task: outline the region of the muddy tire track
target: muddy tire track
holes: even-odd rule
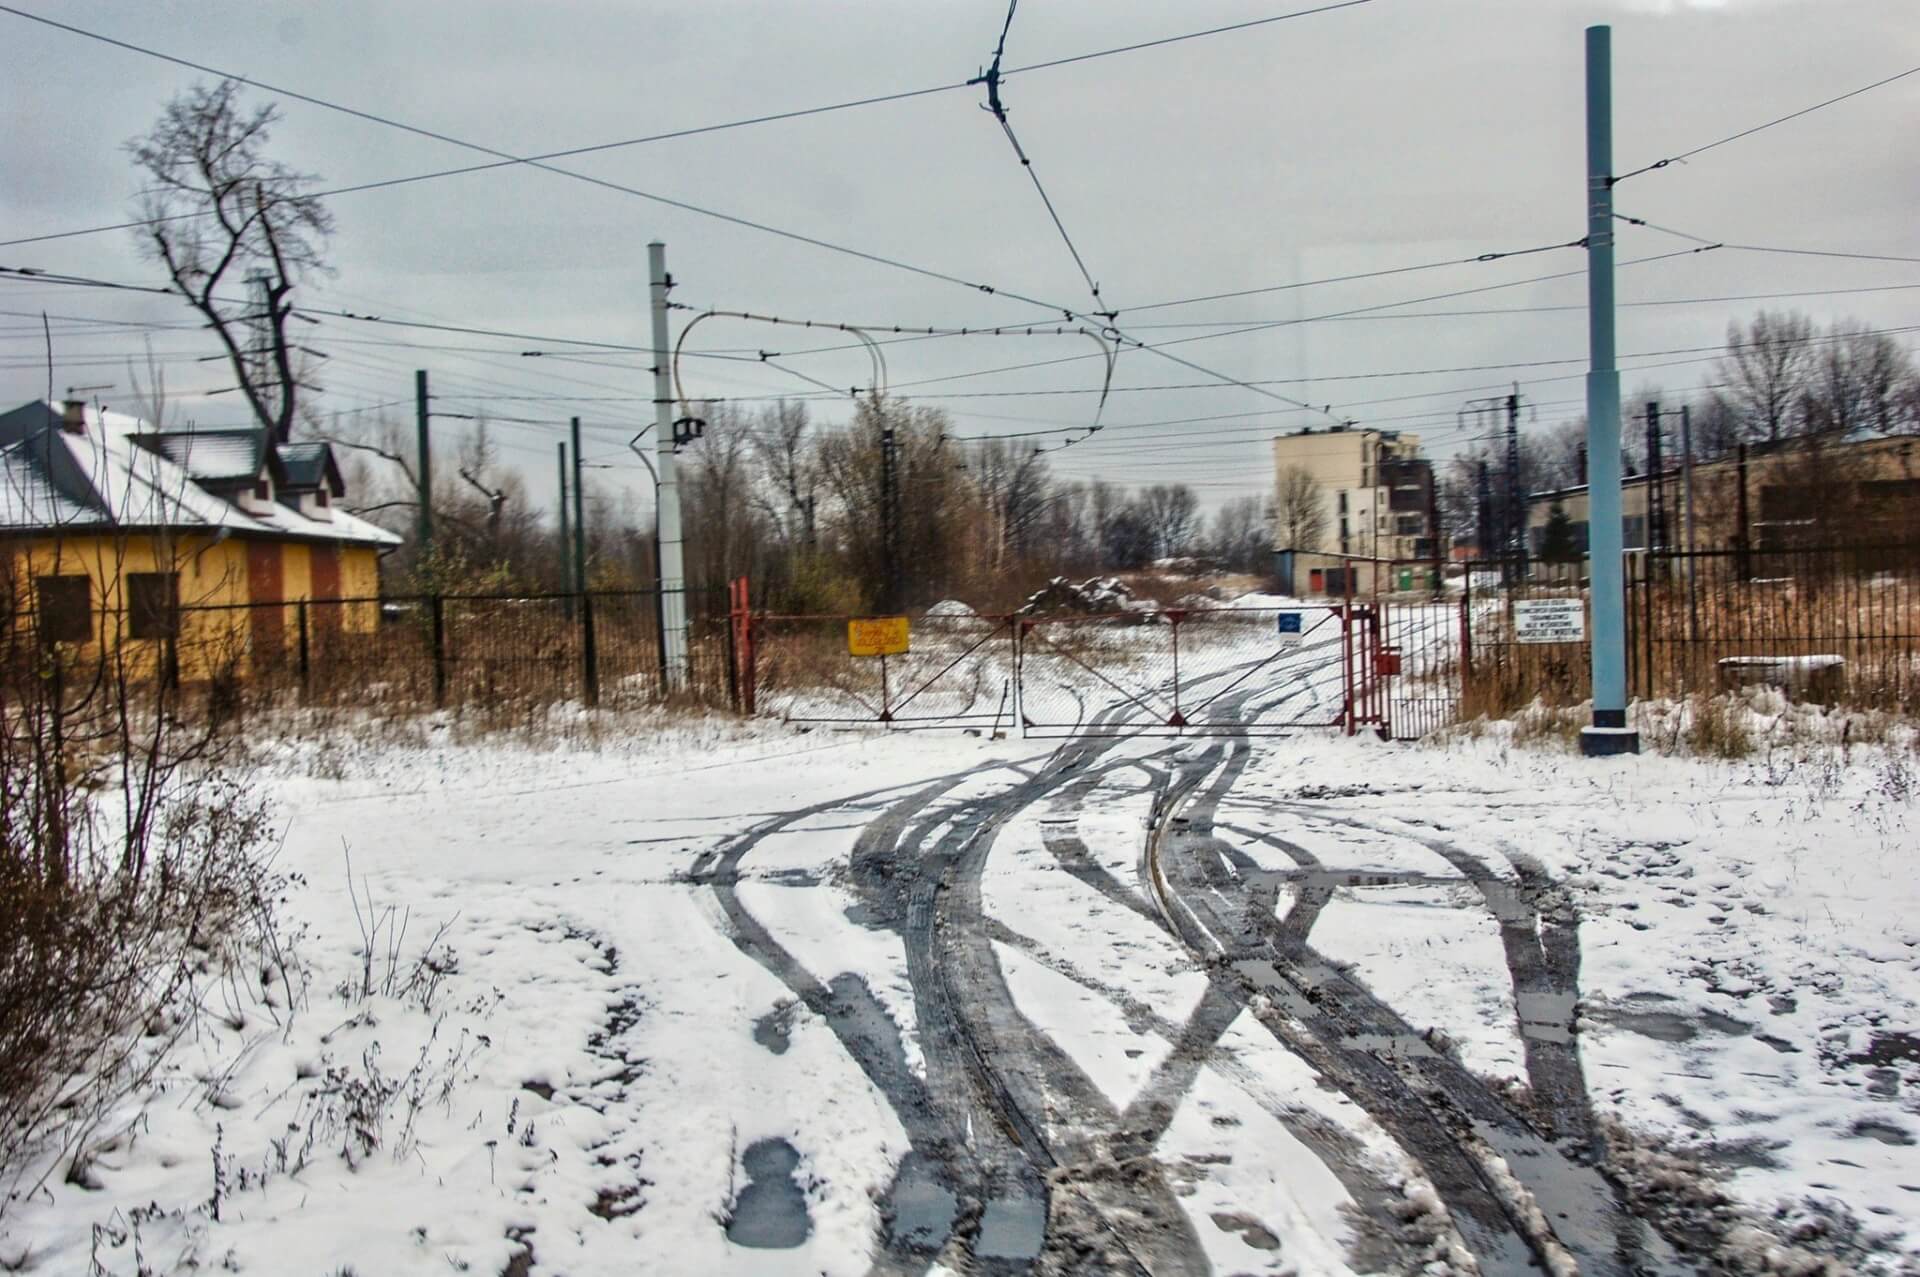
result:
[[[1589,1154],[1583,1125],[1572,1116],[1539,1130],[1449,1054],[1435,1049],[1348,972],[1328,962],[1309,946],[1312,916],[1325,900],[1305,890],[1286,920],[1277,919],[1259,883],[1295,875],[1248,870],[1248,860],[1214,834],[1213,813],[1237,776],[1230,758],[1203,789],[1196,774],[1213,761],[1203,758],[1171,790],[1154,846],[1169,913],[1195,950],[1228,967],[1268,999],[1307,1040],[1296,1043],[1421,1161],[1452,1210],[1463,1237],[1488,1273],[1529,1271],[1535,1263],[1576,1262],[1582,1274],[1684,1273],[1672,1251],[1622,1204],[1620,1193]],[[1558,909],[1551,939],[1543,938],[1535,903],[1552,895],[1544,884],[1531,898],[1456,847],[1447,858],[1483,895],[1500,920],[1515,980],[1559,1006],[1568,949],[1577,952],[1570,909]],[[1560,1041],[1547,1022],[1537,1034],[1542,1076],[1572,1114],[1585,1114],[1585,1093],[1570,1032]],[[1571,1133],[1570,1152],[1554,1141]],[[1547,962],[1549,943],[1560,966]]]

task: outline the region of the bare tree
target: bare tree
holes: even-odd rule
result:
[[[224,350],[255,418],[284,442],[297,416],[300,369],[287,326],[293,310],[288,297],[298,280],[326,269],[322,246],[333,228],[331,216],[310,189],[315,179],[267,157],[266,144],[279,112],[271,103],[248,112],[238,100],[240,83],[227,79],[214,86],[196,86],[169,103],[149,134],[126,143],[133,161],[151,183],[140,199],[142,248],[164,265],[175,286],[207,321]]]
[[[1727,385],[1727,397],[1742,418],[1747,436],[1776,441],[1789,429],[1813,369],[1812,325],[1804,314],[1761,311],[1744,330],[1738,322],[1728,325],[1728,352],[1717,364],[1718,379]]]
[[[1324,487],[1306,467],[1295,465],[1282,469],[1277,478],[1274,512],[1276,542],[1279,548],[1301,551],[1318,551],[1327,532],[1327,514]]]
[[[1198,526],[1198,500],[1192,489],[1183,484],[1156,484],[1144,490],[1140,495],[1141,510],[1152,536],[1156,557],[1171,557],[1184,553],[1189,547]]]
[[[1549,428],[1522,440],[1522,470],[1529,491],[1555,490],[1577,486],[1585,482],[1586,419],[1582,417]]]
[[[1052,486],[1045,457],[1036,449],[1005,440],[984,441],[969,452],[965,463],[973,498],[978,502],[985,522],[976,537],[986,551],[985,569],[997,573],[1028,557],[1038,525],[1050,506]]]
[[[1233,500],[1224,504],[1215,515],[1209,545],[1210,552],[1229,570],[1243,572],[1259,571],[1265,567],[1271,550],[1273,516],[1270,504],[1251,496]]]
[[[1887,335],[1871,332],[1854,320],[1836,323],[1827,333],[1813,367],[1804,404],[1806,433],[1843,437],[1862,433],[1893,433],[1900,425],[1902,393],[1915,377],[1912,362],[1904,350]]]

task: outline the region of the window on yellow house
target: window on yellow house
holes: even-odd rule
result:
[[[137,573],[128,575],[129,636],[136,639],[161,639],[177,637],[179,627],[178,576],[174,573]]]
[[[92,636],[91,597],[90,580],[86,575],[63,575],[36,577],[35,589],[40,638],[44,642],[87,642]]]

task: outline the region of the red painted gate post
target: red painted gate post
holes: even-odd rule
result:
[[[1355,732],[1355,692],[1352,620],[1352,606],[1350,600],[1340,606],[1342,633],[1343,681],[1344,688],[1343,723],[1345,735],[1352,736]]]
[[[749,578],[742,576],[729,582],[730,622],[734,636],[735,682],[739,691],[740,707],[746,715],[755,713],[755,661]]]

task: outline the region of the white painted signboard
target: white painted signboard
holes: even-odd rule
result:
[[[1585,640],[1585,613],[1583,600],[1576,598],[1514,600],[1512,605],[1513,627],[1516,640],[1521,643],[1541,644],[1554,643],[1577,643]]]

